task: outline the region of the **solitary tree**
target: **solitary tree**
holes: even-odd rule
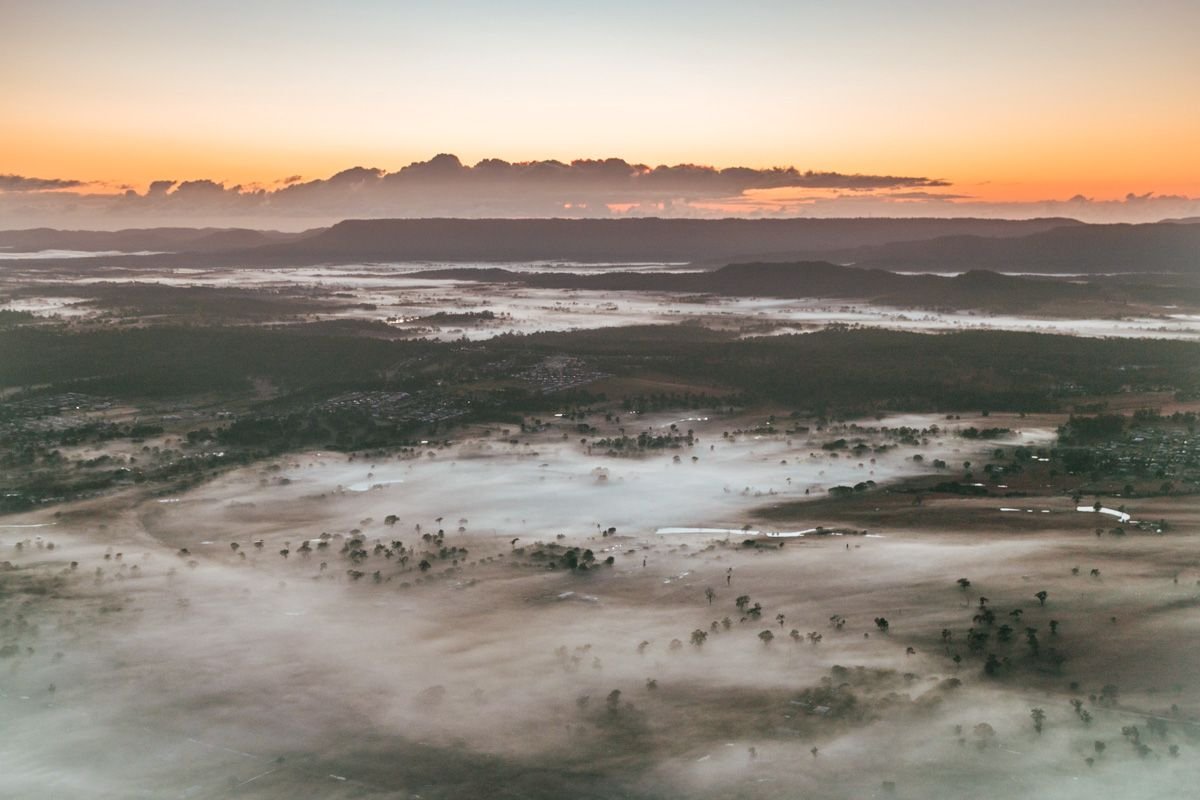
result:
[[[961,589],[964,591],[970,587],[971,583],[970,579],[964,578],[958,578],[957,582]]]
[[[711,587],[705,588],[705,596],[707,600],[709,605],[711,605],[716,595],[715,590]]]
[[[1031,709],[1031,715],[1035,730],[1038,734],[1042,733],[1044,722],[1046,715],[1045,711],[1041,708],[1036,707]]]
[[[701,647],[707,638],[708,634],[707,632],[701,629],[695,629],[691,635],[690,640],[693,645],[697,647]]]
[[[1044,606],[1047,598],[1048,598],[1048,592],[1044,590],[1036,592],[1035,597],[1038,599],[1041,606]]]
[[[773,631],[766,629],[759,633],[758,637],[762,642],[766,646],[770,644],[774,637]]]

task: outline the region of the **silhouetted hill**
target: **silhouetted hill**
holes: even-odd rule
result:
[[[135,252],[144,251],[189,252],[207,252],[251,248],[290,240],[306,235],[245,229],[191,228],[158,228],[99,231],[59,230],[47,228],[0,231],[0,247],[9,252],[34,252],[44,250],[66,250],[100,252],[107,251]]]
[[[1144,272],[1200,273],[1200,225],[1178,222],[1137,225],[1088,225],[1060,218],[1023,221],[963,219],[871,219],[703,220],[661,219],[581,220],[559,219],[390,219],[345,221],[328,228],[297,234],[255,231],[171,228],[105,232],[35,230],[0,232],[0,245],[14,251],[39,249],[172,251],[170,255],[144,256],[127,255],[39,261],[38,266],[86,271],[94,266],[146,267],[289,266],[406,261],[485,262],[557,261],[586,263],[675,262],[715,267],[733,262],[797,262],[817,259],[862,267],[921,272],[961,272],[968,271],[1076,273]]]
[[[990,272],[970,272],[952,277],[933,275],[906,275],[880,270],[841,266],[825,262],[732,264],[711,272],[671,273],[617,272],[585,274],[563,272],[529,273],[494,268],[429,270],[417,273],[414,277],[467,280],[491,283],[514,283],[535,288],[580,289],[602,291],[665,291],[716,295],[731,297],[838,298],[870,301],[899,306],[973,308],[993,310],[1028,310],[1046,305],[1106,299],[1103,290],[1095,285],[1003,275]]]
[[[1120,224],[1066,226],[1015,238],[986,237],[973,235],[943,237],[925,241],[898,242],[863,248],[841,255],[860,266],[905,270],[954,271],[981,269],[1014,272],[1100,273],[1107,272],[1194,272],[1200,270],[1200,225],[1183,223],[1155,223],[1139,225]]]
[[[276,260],[457,261],[519,261],[558,260],[584,262],[691,261],[753,257],[767,253],[815,254],[830,250],[951,235],[1017,236],[1078,223],[1064,218],[1023,221],[968,219],[888,219],[684,220],[648,218],[612,220],[534,219],[430,219],[346,220],[303,240],[257,249],[256,256]]]

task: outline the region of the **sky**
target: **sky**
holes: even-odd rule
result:
[[[370,189],[371,202],[347,205],[346,214],[463,215],[601,214],[762,215],[1034,215],[1049,213],[1131,220],[1200,214],[1200,4],[1193,0],[948,2],[514,2],[132,1],[0,0],[0,228],[58,216],[105,226],[146,218],[246,219],[289,228],[338,215],[333,196],[306,203],[272,198],[284,186],[317,182],[356,166],[391,172],[450,153],[468,168],[488,158],[514,163],[617,158],[638,169],[682,164],[912,179],[885,186],[780,186],[777,181],[743,181],[733,194],[644,192],[632,187],[575,187],[525,206],[479,198],[470,181],[423,210],[412,185],[401,199]],[[201,209],[170,196],[185,182],[209,181],[234,196]],[[171,182],[155,206],[147,194],[155,181]]]

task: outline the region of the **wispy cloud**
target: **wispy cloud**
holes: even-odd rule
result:
[[[72,179],[30,177],[13,174],[0,174],[0,192],[35,192],[77,188],[86,185],[84,181]]]

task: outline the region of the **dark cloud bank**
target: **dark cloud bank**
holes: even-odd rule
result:
[[[512,163],[488,158],[470,167],[452,155],[442,154],[391,173],[377,168],[353,167],[325,179],[305,180],[297,174],[281,179],[272,187],[228,185],[210,179],[154,181],[145,192],[85,193],[74,191],[87,185],[81,180],[0,175],[0,228],[47,226],[109,229],[132,226],[207,225],[295,229],[328,224],[344,218],[405,217],[566,217],[661,216],[665,217],[782,216],[844,217],[861,216],[960,216],[1005,217],[1067,216],[1094,221],[1144,221],[1200,214],[1200,198],[1131,195],[1122,201],[1093,201],[1080,196],[1067,201],[997,204],[973,202],[967,194],[945,191],[950,184],[942,180],[916,176],[868,175],[804,171],[793,168],[718,168],[688,164],[652,167],[616,159]],[[752,192],[787,189],[787,203],[763,205]]]

